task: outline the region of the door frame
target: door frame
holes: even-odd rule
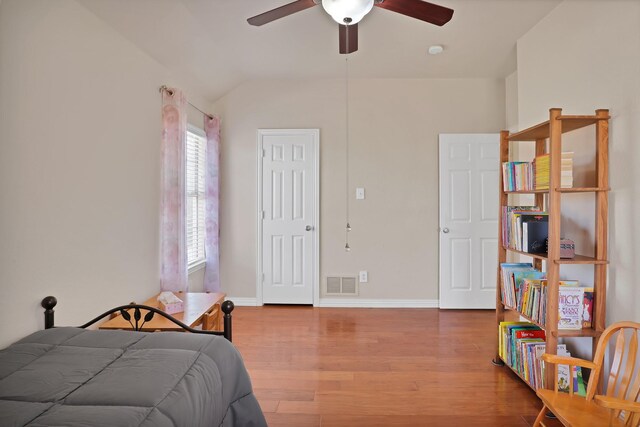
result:
[[[312,256],[313,262],[313,307],[318,306],[320,297],[319,280],[320,209],[320,173],[319,156],[320,132],[318,128],[312,128],[308,129],[257,129],[257,148],[256,152],[257,172],[256,202],[257,207],[256,216],[257,231],[256,266],[256,305],[260,306],[264,305],[263,298],[263,281],[264,277],[262,261],[263,253],[262,249],[263,245],[263,213],[262,192],[263,180],[262,176],[263,170],[263,166],[264,148],[262,142],[262,137],[268,135],[276,135],[281,134],[298,135],[302,134],[311,135],[313,139],[314,165],[314,170],[313,175],[315,182],[314,188],[315,196],[313,199],[314,204],[313,215],[313,224],[314,228],[313,239],[313,252]]]

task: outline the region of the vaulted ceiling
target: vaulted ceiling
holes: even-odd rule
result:
[[[249,26],[247,18],[287,3],[293,0],[77,0],[137,46],[177,75],[189,80],[207,100],[214,101],[230,90],[248,80],[270,78],[287,79],[330,78],[343,77],[345,72],[344,55],[339,55],[337,25],[320,5],[259,27]],[[359,51],[349,55],[350,75],[354,78],[504,78],[516,69],[516,41],[559,4],[559,0],[433,0],[438,4],[455,9],[453,19],[442,28],[386,10],[375,8],[359,23]],[[444,46],[445,52],[435,56],[427,54],[428,47],[435,44]]]

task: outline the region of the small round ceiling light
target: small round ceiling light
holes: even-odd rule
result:
[[[437,55],[443,52],[444,50],[443,46],[439,45],[434,45],[429,47],[428,52],[431,55]]]

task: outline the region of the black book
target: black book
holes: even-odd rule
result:
[[[521,216],[522,224],[522,251],[530,253],[547,253],[546,240],[548,237],[548,214],[537,214],[524,214]]]

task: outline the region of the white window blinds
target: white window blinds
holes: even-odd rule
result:
[[[206,138],[203,131],[197,128],[190,126],[187,132],[186,146],[186,239],[188,264],[191,265],[204,261],[205,257],[204,244],[205,240],[205,156]]]

